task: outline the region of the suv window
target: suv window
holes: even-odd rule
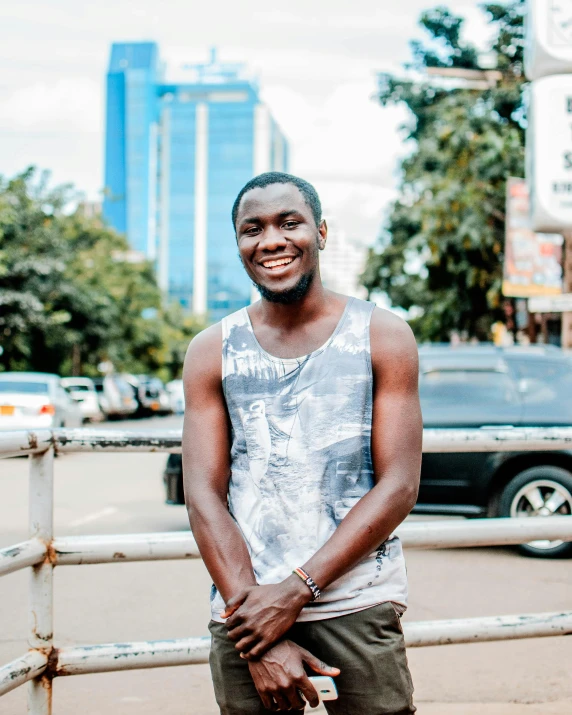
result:
[[[423,400],[438,400],[440,404],[461,404],[469,400],[472,404],[478,403],[489,404],[491,402],[518,403],[518,396],[514,382],[508,374],[495,371],[459,370],[446,370],[442,371],[433,371],[423,375],[420,384],[420,394]]]
[[[420,396],[425,426],[440,427],[466,427],[488,425],[515,425],[520,422],[522,410],[522,402],[515,382],[509,373],[490,370],[442,370],[437,369],[421,374],[420,385]]]
[[[86,392],[90,391],[90,387],[88,385],[84,384],[72,384],[68,386],[67,386],[66,390],[67,389],[74,392]]]
[[[527,423],[540,425],[557,424],[572,424],[572,361],[566,360],[528,359],[510,357],[508,361],[518,378],[525,409],[524,419]]]

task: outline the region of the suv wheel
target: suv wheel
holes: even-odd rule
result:
[[[552,466],[537,466],[526,470],[514,477],[507,485],[501,495],[499,503],[499,516],[516,518],[541,517],[572,514],[572,474],[563,468]],[[558,558],[572,555],[572,542],[537,540],[518,547],[521,553],[530,556],[546,558]]]

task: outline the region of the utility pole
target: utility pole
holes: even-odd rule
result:
[[[564,236],[562,297],[560,301],[562,314],[561,343],[563,348],[572,348],[572,313],[568,304],[572,296],[572,9],[569,4],[547,0],[528,0],[525,51],[525,73],[531,83],[527,137],[527,179],[530,186],[533,230],[560,233]]]
[[[572,231],[568,231],[564,233],[565,242],[564,244],[563,267],[563,292],[567,294],[572,294]],[[572,348],[572,312],[562,312],[562,338],[561,340],[563,348]]]

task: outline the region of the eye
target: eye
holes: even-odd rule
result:
[[[285,222],[283,225],[284,228],[291,229],[296,228],[299,224],[299,222],[292,220]]]
[[[243,235],[247,236],[251,236],[255,235],[259,231],[259,227],[253,226],[243,231]]]

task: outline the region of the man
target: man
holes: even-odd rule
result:
[[[274,171],[254,178],[239,192],[232,213],[241,263],[261,294],[261,300],[201,332],[190,344],[184,367],[186,402],[183,441],[183,465],[186,501],[193,533],[213,581],[210,661],[216,697],[222,715],[261,715],[279,710],[303,711],[306,700],[315,707],[319,700],[306,672],[334,677],[340,697],[324,704],[331,715],[413,714],[412,689],[399,617],[406,607],[407,585],[401,544],[393,532],[416,503],[420,470],[422,427],[418,394],[418,361],[415,341],[405,321],[366,302],[331,292],[321,284],[318,256],[326,245],[327,229],[315,189],[302,179]]]

